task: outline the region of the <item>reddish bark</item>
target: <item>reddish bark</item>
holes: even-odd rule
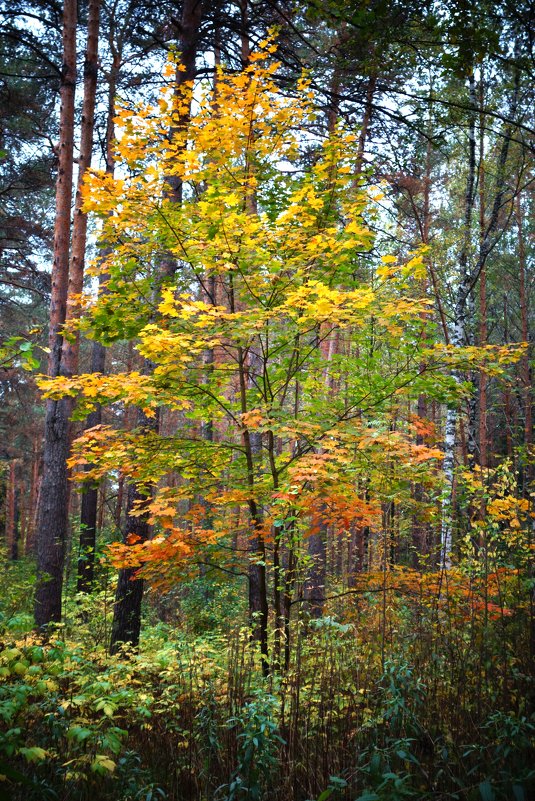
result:
[[[66,322],[78,318],[80,311],[79,298],[82,292],[87,234],[87,214],[82,211],[82,188],[85,174],[91,163],[93,143],[98,64],[98,47],[101,0],[90,0],[89,5],[86,52],[84,67],[84,86],[77,182],[72,237],[72,248],[68,282],[68,297],[66,313]],[[62,355],[62,373],[73,376],[78,370],[79,337],[76,332],[74,339],[65,343]]]
[[[40,628],[51,622],[61,620],[61,607],[65,543],[68,519],[68,494],[65,459],[68,447],[68,405],[66,401],[48,401],[46,410],[43,476],[37,520],[37,575],[35,605],[35,622]],[[56,189],[56,209],[49,336],[50,350],[48,373],[52,378],[60,374],[63,341],[62,328],[65,321],[68,282],[73,163],[74,111],[76,72],[76,40],[77,0],[65,0],[63,15],[63,63],[61,89],[59,159]]]
[[[18,558],[19,526],[19,495],[17,487],[17,466],[18,460],[12,459],[9,464],[9,470],[7,475],[6,484],[5,536],[8,556],[8,558],[13,560]]]

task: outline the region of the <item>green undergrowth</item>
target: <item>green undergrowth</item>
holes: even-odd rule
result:
[[[288,670],[263,677],[257,653],[239,606],[217,627],[216,605],[233,601],[212,591],[197,622],[193,609],[203,590],[198,586],[190,599],[187,625],[179,618],[162,624],[154,603],[148,606],[141,647],[110,658],[106,650],[108,600],[105,592],[67,609],[66,623],[50,632],[47,641],[33,633],[30,611],[14,589],[5,594],[0,635],[0,799],[32,801],[41,799],[123,801],[162,799],[180,801],[396,801],[403,799],[458,799],[464,801],[528,801],[535,796],[535,719],[532,715],[528,619],[525,613],[500,619],[474,618],[461,626],[459,620],[395,597],[361,596],[357,605],[345,602],[345,613],[294,623]]]
[[[140,651],[111,659],[103,651],[90,653],[78,643],[53,637],[45,644],[29,634],[4,643],[0,655],[1,772],[3,797],[17,799],[63,798],[142,799],[213,799],[338,798],[370,801],[412,798],[529,799],[533,790],[533,742],[535,726],[527,716],[497,711],[478,722],[470,721],[470,733],[452,730],[455,715],[446,715],[437,727],[427,712],[429,690],[405,661],[389,661],[382,672],[356,668],[361,687],[351,670],[359,656],[350,632],[333,627],[332,620],[327,628],[307,635],[299,661],[284,675],[263,680],[246,631],[236,631],[231,641],[219,635],[166,639],[161,627],[155,627]]]

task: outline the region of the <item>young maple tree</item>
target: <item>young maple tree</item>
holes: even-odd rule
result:
[[[378,193],[367,194],[356,179],[359,154],[357,137],[341,125],[328,135],[322,134],[306,80],[300,81],[294,98],[284,97],[273,78],[278,66],[269,59],[273,48],[268,42],[240,75],[218,70],[215,87],[203,87],[195,97],[196,111],[185,126],[183,108],[190,105],[191,84],[164,87],[158,105],[119,110],[116,176],[93,170],[85,186],[85,209],[98,217],[104,256],[95,268],[105,274],[104,291],[89,301],[80,325],[103,344],[130,338],[153,371],[83,375],[44,381],[47,397],[76,396],[80,418],[98,404],[134,404],[149,418],[170,409],[181,422],[168,434],[146,428],[125,432],[101,424],[77,440],[71,462],[85,482],[118,471],[137,486],[141,496],[134,513],[152,524],[155,536],[143,543],[130,536],[112,548],[117,564],[137,568],[154,583],[171,581],[206,548],[232,542],[237,550],[232,559],[248,571],[249,602],[266,670],[268,663],[268,621],[271,607],[275,617],[275,661],[285,635],[288,643],[291,610],[319,553],[307,554],[307,540],[330,526],[340,536],[356,527],[381,528],[381,502],[413,481],[434,483],[429,464],[442,456],[437,447],[415,443],[410,427],[393,425],[403,404],[422,394],[450,401],[458,390],[445,367],[461,357],[468,366],[482,356],[475,348],[460,354],[432,343],[428,298],[419,296],[425,271],[421,253],[410,254],[402,265],[394,256],[378,257],[369,225]],[[173,278],[162,278],[157,262],[171,253],[180,266]],[[182,204],[171,201],[166,184],[175,177],[183,184]],[[324,581],[310,593],[324,597]]]

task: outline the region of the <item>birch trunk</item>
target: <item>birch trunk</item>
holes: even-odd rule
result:
[[[529,317],[528,298],[526,284],[526,250],[523,231],[521,199],[519,192],[515,199],[515,214],[517,226],[517,232],[519,267],[519,286],[521,321],[521,334],[522,340],[527,346],[521,362],[521,373],[524,414],[524,444],[527,450],[524,472],[524,493],[528,495],[532,477],[532,469],[530,457],[533,441],[532,387],[530,364],[530,354]]]
[[[483,471],[487,466],[487,376],[483,369],[479,376],[479,464]],[[485,190],[484,139],[485,117],[481,110],[480,115],[479,150],[479,218],[480,244],[482,245],[485,235]],[[483,263],[479,279],[479,313],[480,317],[479,328],[479,347],[486,346],[488,337],[487,314],[487,278],[486,265]],[[483,78],[481,78],[480,91],[480,107],[483,108],[484,97],[483,90]],[[482,507],[482,515],[485,507]]]
[[[467,309],[468,298],[471,290],[471,277],[469,265],[472,219],[474,199],[476,139],[475,134],[475,121],[472,113],[468,131],[468,171],[464,201],[463,237],[459,261],[459,282],[457,287],[454,314],[454,321],[450,337],[451,344],[457,348],[463,347],[467,341],[468,320]],[[453,496],[458,409],[457,405],[452,404],[447,408],[445,427],[443,469],[445,484],[442,508],[440,563],[443,569],[451,568]],[[475,110],[476,104],[474,76],[471,74],[469,88],[471,105]],[[452,371],[452,377],[456,385],[460,385],[461,377],[457,371]]]
[[[465,210],[463,230],[463,243],[460,256],[460,278],[457,290],[451,344],[455,347],[461,347],[469,342],[469,318],[470,298],[473,288],[485,267],[488,257],[504,232],[505,225],[500,229],[500,217],[507,185],[506,167],[511,139],[515,125],[519,92],[519,73],[516,69],[510,106],[509,119],[501,135],[502,142],[498,157],[492,207],[482,235],[480,233],[480,245],[476,263],[471,271],[468,269],[469,259],[472,213],[474,204],[475,154],[476,145],[475,130],[475,116],[478,104],[476,99],[474,77],[470,75],[470,105],[473,111],[470,119],[469,132],[469,165],[465,199]],[[445,434],[443,467],[446,484],[446,489],[444,494],[441,537],[441,566],[447,568],[451,566],[452,531],[451,526],[456,434],[458,411],[456,406],[451,406],[447,412]],[[461,377],[457,370],[452,375],[456,383],[460,385]]]

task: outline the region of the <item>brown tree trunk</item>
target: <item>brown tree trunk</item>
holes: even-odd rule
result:
[[[90,592],[93,584],[97,533],[98,495],[98,485],[84,487],[81,498],[80,533],[77,588],[78,592]],[[113,176],[115,165],[113,150],[113,142],[115,135],[115,99],[122,55],[122,46],[117,47],[110,33],[110,49],[113,53],[113,59],[108,81],[108,104],[106,134],[106,173]],[[95,341],[92,346],[91,373],[103,373],[105,368],[106,350],[100,342]],[[102,420],[102,412],[99,404],[85,421],[85,430],[101,424]],[[87,79],[92,82],[96,76],[96,61],[94,70],[88,52],[87,67]],[[105,282],[106,276],[101,275],[99,281],[100,287]],[[87,108],[88,115],[94,113],[94,105]],[[86,215],[81,215],[84,219],[83,226],[87,224]],[[73,244],[73,265],[75,260]],[[79,277],[83,279],[83,274]]]
[[[184,0],[180,23],[177,27],[177,36],[180,53],[180,61],[175,76],[175,85],[178,89],[186,83],[193,83],[196,76],[196,60],[205,5],[204,0]],[[183,190],[181,177],[177,176],[166,176],[167,196],[172,202],[181,203]],[[176,260],[172,254],[166,254],[161,259],[160,268],[162,275],[170,275],[176,270]],[[189,123],[190,109],[189,107],[180,115],[176,127],[171,132],[171,136]]]
[[[78,592],[90,592],[94,581],[94,573],[97,527],[98,497],[99,492],[98,485],[92,485],[84,489],[81,498],[80,531],[77,588]],[[99,342],[93,342],[91,371],[95,373],[104,371],[105,363],[105,348]],[[102,414],[100,404],[86,419],[86,430],[100,424],[102,420]]]
[[[110,652],[115,653],[120,643],[128,643],[135,646],[138,644],[141,625],[141,611],[144,585],[142,579],[133,579],[134,570],[122,568],[119,573],[113,619]],[[201,0],[184,0],[179,30],[179,45],[181,56],[181,64],[185,69],[177,70],[176,79],[177,87],[187,81],[192,82],[196,75],[196,58],[205,5]],[[145,497],[134,485],[129,487],[127,499],[127,517],[124,534],[135,533],[144,541],[150,536],[150,527],[143,516],[134,517],[130,515],[133,503]],[[182,181],[177,177],[167,177],[167,198],[172,202],[180,203],[182,199]],[[177,268],[176,260],[172,254],[164,254],[159,265],[159,278],[171,276]],[[140,419],[139,425],[158,430],[158,417],[150,421]],[[179,122],[179,127],[187,125],[190,114],[189,106]],[[152,365],[145,360],[144,370],[151,371]],[[158,277],[155,288],[155,296],[158,291]]]
[[[368,82],[364,111],[358,143],[357,158],[355,168],[355,176],[357,183],[362,176],[362,172],[364,165],[364,155],[369,127],[371,122],[373,109],[373,99],[376,87],[377,79],[377,75],[375,71],[370,75]]]
[[[512,459],[513,453],[513,431],[514,427],[512,409],[511,392],[509,384],[506,381],[504,388],[504,409],[505,419],[506,441],[506,452],[508,457]],[[507,294],[504,292],[503,299],[504,338],[504,344],[507,345],[509,341],[509,314],[508,309]]]
[[[82,190],[85,174],[91,163],[93,143],[98,64],[98,48],[101,0],[89,0],[87,40],[84,69],[84,87],[77,183],[72,236],[72,244],[68,283],[68,296],[66,314],[66,322],[78,319],[80,312],[79,298],[82,292],[87,234],[87,214],[82,211],[83,200]],[[69,376],[75,374],[78,368],[79,336],[75,331],[74,338],[64,343],[61,361],[62,373]]]
[[[507,175],[507,161],[515,125],[519,93],[519,78],[518,70],[515,74],[509,113],[510,122],[505,125],[502,135],[502,142],[497,161],[493,196],[488,221],[485,217],[485,173],[483,161],[484,151],[484,114],[480,112],[480,162],[479,177],[480,215],[479,219],[480,233],[479,253],[472,280],[472,286],[479,277],[480,281],[480,344],[485,346],[487,339],[486,263],[489,255],[498,240],[505,230],[506,224],[501,223],[503,201],[508,184]],[[479,429],[481,467],[486,466],[488,462],[487,435],[487,378],[483,371],[480,376],[479,399],[480,420]],[[508,423],[507,445],[508,453],[512,451],[511,427]],[[506,417],[510,418],[510,392],[506,391]],[[483,86],[481,82],[480,107],[483,108]],[[507,302],[504,296],[504,321],[507,316]]]
[[[250,518],[250,559],[248,572],[249,580],[249,610],[252,620],[254,633],[260,645],[263,672],[267,674],[269,667],[268,640],[268,622],[269,610],[267,590],[266,549],[261,514],[255,499],[251,497],[248,503]],[[249,488],[253,493],[255,485],[255,455],[257,459],[261,449],[260,435],[244,427],[242,433],[242,441],[244,449],[247,467],[247,480]],[[240,390],[242,415],[247,412],[246,395],[246,371],[242,349],[238,347]]]
[[[115,655],[122,645],[129,645],[136,648],[139,643],[141,627],[141,608],[144,585],[143,579],[135,577],[136,570],[131,568],[120,569],[116,593],[110,647],[110,653]],[[146,519],[143,515],[132,516],[128,513],[125,525],[124,534],[125,541],[130,534],[138,538],[137,542],[145,542],[150,536],[150,527]],[[135,484],[131,484],[128,489],[127,507],[130,512],[133,508],[135,503],[145,501],[147,496],[141,494]]]
[[[34,439],[32,447],[31,478],[27,516],[27,521],[26,536],[24,546],[26,555],[34,551],[35,542],[36,517],[38,505],[41,476],[41,455],[39,450],[40,444],[40,439]]]
[[[304,589],[305,596],[308,600],[308,607],[312,617],[319,618],[323,613],[326,584],[326,573],[328,529],[321,516],[317,515],[311,520],[311,532],[308,538],[308,556],[311,562]]]
[[[5,535],[8,559],[15,560],[19,557],[19,529],[20,511],[19,507],[20,493],[18,486],[18,459],[12,459],[9,464],[9,468],[6,483],[5,524]]]
[[[304,595],[310,601],[307,605],[311,615],[316,618],[320,617],[323,613],[327,570],[327,554],[328,528],[323,522],[320,514],[314,516],[310,523],[311,531],[307,540],[307,553],[310,564],[309,571],[304,583]],[[329,135],[334,135],[339,115],[340,85],[341,76],[339,65],[335,65],[330,88],[331,101],[327,110],[327,128]],[[371,101],[375,84],[374,79],[370,78],[367,96],[369,100],[365,107],[363,121],[358,144],[358,151],[355,175],[355,183],[359,182],[361,176],[362,162],[366,138],[366,133],[369,125],[371,110]],[[324,375],[325,386],[328,391],[330,385],[329,364],[334,354],[339,348],[337,333],[332,332],[329,340],[324,343],[327,364]],[[315,347],[320,348],[320,334],[318,330]],[[332,545],[334,550],[334,540],[333,536]],[[342,36],[340,44],[344,43]]]
[[[68,519],[68,496],[65,458],[68,440],[68,404],[66,400],[56,401],[48,400],[46,409],[43,475],[37,521],[37,569],[35,607],[35,623],[40,627],[61,619],[61,606],[65,541]],[[63,65],[62,69],[58,174],[56,186],[56,211],[54,237],[54,254],[50,313],[48,374],[52,377],[59,376],[63,337],[61,330],[65,321],[68,281],[73,162],[74,111],[76,72],[76,40],[77,0],[65,0],[63,14]]]

